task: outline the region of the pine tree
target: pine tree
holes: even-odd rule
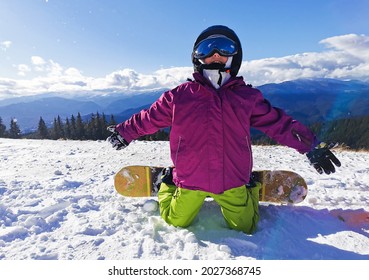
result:
[[[95,137],[96,133],[95,122],[95,115],[96,114],[92,113],[90,119],[86,124],[85,126],[86,136],[87,139],[96,140]]]
[[[65,138],[64,127],[62,120],[61,122],[61,118],[58,114],[57,121],[57,128],[59,132],[60,136],[59,138]]]
[[[81,116],[80,113],[78,113],[76,121],[76,139],[82,140],[86,138],[84,124]]]
[[[57,119],[55,118],[54,117],[53,124],[51,131],[51,138],[54,140],[56,140],[60,138],[60,137],[57,127],[58,127],[57,124]]]
[[[67,139],[71,139],[71,128],[70,123],[68,117],[67,117],[65,122],[64,129],[64,137]]]
[[[76,137],[76,120],[73,114],[71,117],[70,127],[71,131],[71,139],[74,139],[75,141]]]
[[[99,113],[97,111],[94,125],[95,132],[94,136],[95,136],[94,140],[101,140],[103,138],[102,129],[102,120]]]
[[[5,135],[6,130],[6,126],[3,124],[2,119],[0,116],[0,137],[4,137]]]
[[[56,117],[58,118],[54,118],[52,130],[52,139],[57,140],[64,137],[63,124],[62,124],[60,116]]]
[[[107,124],[106,117],[104,113],[103,112],[100,120],[99,128],[100,130],[100,138],[98,139],[102,140],[106,139],[109,135],[109,134],[106,128],[107,128]]]
[[[48,129],[43,119],[42,118],[41,116],[39,121],[37,133],[39,138],[42,139],[47,139],[48,137]]]
[[[117,123],[114,118],[114,117],[113,113],[111,116],[110,114],[110,118],[109,121],[108,126],[112,125],[116,125]]]
[[[20,138],[21,132],[19,127],[17,123],[17,120],[14,118],[12,118],[10,123],[9,136],[11,138],[15,139]]]

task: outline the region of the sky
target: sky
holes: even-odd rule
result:
[[[56,91],[64,92],[128,91],[173,87],[192,75],[192,66],[190,57],[194,42],[201,31],[214,24],[228,25],[239,35],[243,48],[243,64],[239,73],[249,82],[257,85],[294,79],[312,77],[369,80],[369,23],[367,16],[369,9],[369,0],[296,0],[233,1],[205,0],[199,1],[136,0],[0,0],[0,99]]]

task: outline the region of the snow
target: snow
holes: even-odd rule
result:
[[[306,179],[309,189],[307,197],[302,203],[293,206],[261,203],[260,208],[261,217],[258,230],[255,234],[249,235],[227,228],[217,204],[210,200],[206,201],[194,223],[188,228],[176,228],[165,223],[161,218],[152,198],[125,198],[116,193],[113,186],[114,174],[125,165],[171,165],[168,142],[134,142],[124,150],[114,151],[106,141],[68,141],[0,139],[0,260],[181,260],[369,260],[369,153],[336,150],[336,154],[342,162],[342,166],[334,175],[319,175],[308,163],[306,157],[289,148],[268,146],[254,146],[254,169],[282,169],[296,171]]]

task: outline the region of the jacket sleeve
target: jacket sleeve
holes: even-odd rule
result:
[[[118,124],[116,128],[120,135],[129,143],[133,140],[137,139],[141,136],[152,134],[158,131],[159,129],[168,127],[172,124],[173,100],[173,94],[171,91],[167,91],[155,102],[151,105],[149,109],[143,110],[139,113],[135,114],[129,119],[122,123]]]
[[[318,140],[312,131],[301,123],[289,116],[282,110],[273,106],[264,98],[260,92],[257,92],[251,118],[251,126],[263,132],[274,140],[283,145],[285,145],[295,149],[302,154],[310,151],[320,142]]]

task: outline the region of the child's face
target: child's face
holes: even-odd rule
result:
[[[203,60],[205,64],[217,63],[226,64],[226,63],[228,59],[228,57],[222,56],[216,52],[213,55],[205,58]]]

